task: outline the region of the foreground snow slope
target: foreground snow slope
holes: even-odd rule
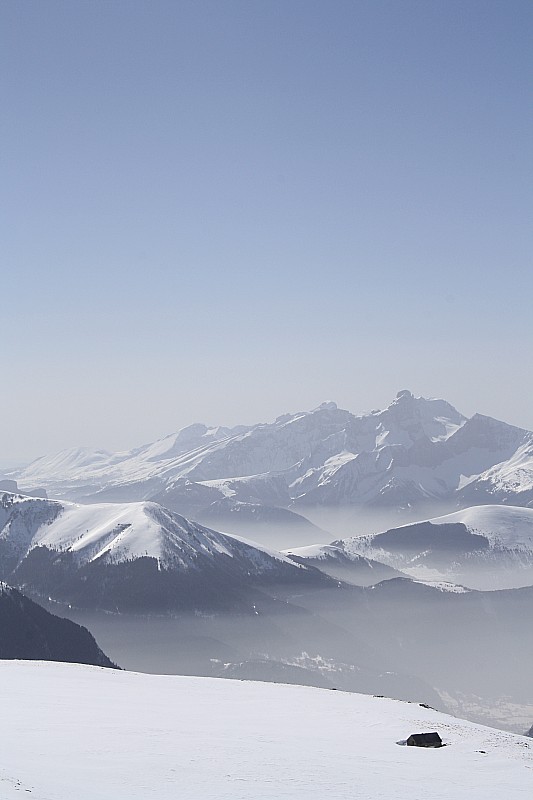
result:
[[[72,665],[0,661],[3,742],[0,770],[0,796],[5,800],[27,796],[37,800],[136,800],[185,798],[192,800],[245,800],[373,798],[441,800],[494,800],[530,797],[533,783],[533,747],[528,739],[466,722],[414,704],[303,687],[175,676],[153,676]],[[448,746],[435,751],[396,745],[414,732],[437,730]]]

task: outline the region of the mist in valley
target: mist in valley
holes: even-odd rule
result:
[[[107,655],[124,669],[150,673],[179,674],[274,681],[394,697],[435,707],[470,719],[517,732],[529,729],[533,708],[529,667],[533,659],[533,631],[524,624],[533,600],[533,588],[491,592],[445,592],[401,577],[366,588],[341,584],[316,591],[279,587],[274,593],[278,602],[274,614],[270,603],[250,614],[209,614],[191,613],[145,616],[78,610],[52,603],[49,609],[88,627]]]
[[[302,684],[328,689],[388,696],[432,707],[517,732],[529,729],[533,715],[530,668],[533,658],[533,631],[527,623],[533,598],[533,555],[527,545],[533,511],[519,508],[479,507],[433,522],[426,519],[452,510],[434,505],[421,509],[375,513],[367,508],[313,509],[307,518],[294,514],[280,524],[243,520],[238,512],[210,522],[234,539],[172,514],[156,504],[71,505],[6,493],[3,497],[2,574],[54,613],[87,626],[106,655],[123,669],[158,674],[178,674]],[[495,525],[507,532],[507,541],[490,540]]]
[[[241,521],[237,515],[214,516],[209,518],[204,515],[184,515],[193,517],[199,522],[226,533],[239,536],[279,550],[283,550],[317,544],[328,544],[337,539],[364,536],[450,513],[458,509],[452,503],[434,501],[418,505],[414,508],[404,508],[376,509],[366,506],[318,506],[292,507],[301,518],[301,523],[282,524],[273,522],[257,522]],[[185,513],[176,508],[177,513]]]

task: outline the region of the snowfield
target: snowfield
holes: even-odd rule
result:
[[[476,725],[415,705],[392,700],[304,687],[176,676],[155,676],[90,667],[43,662],[4,661],[0,663],[2,719],[2,756],[0,764],[0,797],[5,800],[26,796],[39,800],[171,800],[265,800],[292,799],[422,800],[495,800],[530,797],[533,784],[533,742],[527,738]],[[397,745],[413,732],[438,731],[447,746],[435,751]]]

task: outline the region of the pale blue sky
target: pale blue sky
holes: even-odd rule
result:
[[[264,420],[332,398],[354,412],[386,405],[399,389],[446,397],[467,415],[478,410],[533,429],[532,304],[533,2],[470,1],[218,0],[214,2],[5,0],[0,7],[2,98],[1,202],[3,297],[0,328],[5,378],[1,394],[0,464],[79,444],[117,449],[137,445],[196,421],[226,424]]]

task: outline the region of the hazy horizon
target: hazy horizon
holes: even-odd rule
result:
[[[2,184],[4,295],[0,331],[6,365],[1,400],[0,466],[6,467],[75,445],[124,451],[199,421],[230,426],[272,420],[286,412],[313,408],[328,399],[355,413],[387,406],[400,389],[448,400],[468,417],[477,411],[533,430],[531,354],[533,111],[531,84],[533,6],[529,2],[382,0],[272,1],[156,0],[5,2],[0,6],[0,57],[4,75],[3,176]]]

